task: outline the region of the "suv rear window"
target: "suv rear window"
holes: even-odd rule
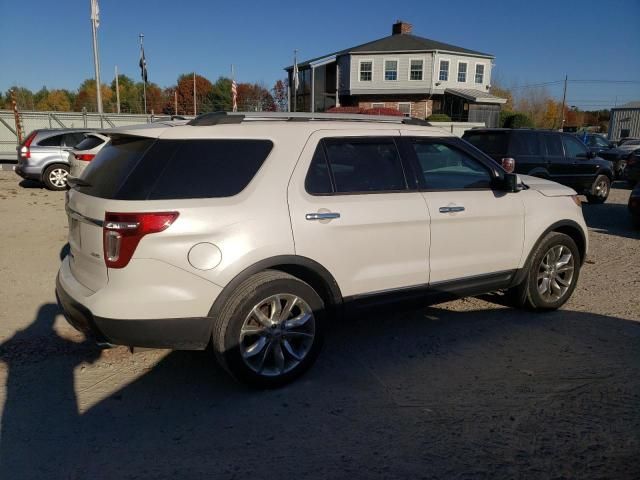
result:
[[[89,150],[94,148],[102,144],[104,140],[98,137],[92,136],[87,136],[74,147],[75,150]]]
[[[508,137],[507,132],[480,132],[466,131],[462,138],[467,141],[483,152],[489,155],[506,155],[508,152]]]
[[[158,140],[136,137],[122,137],[113,139],[88,166],[83,178],[89,185],[77,187],[80,192],[97,197],[120,200],[144,200],[228,197],[240,193],[251,181],[271,151],[273,144],[270,140]]]

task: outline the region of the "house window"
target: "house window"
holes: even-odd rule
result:
[[[439,80],[442,81],[448,81],[449,71],[449,61],[447,60],[442,60],[440,61]]]
[[[360,81],[372,81],[372,75],[373,65],[372,61],[363,61],[361,62],[360,63]]]
[[[457,80],[462,83],[466,82],[467,72],[467,63],[465,62],[460,62],[458,65],[458,76]]]
[[[371,108],[385,108],[385,103],[383,102],[373,102],[375,103],[371,103]]]
[[[396,81],[397,77],[398,61],[396,60],[385,60],[385,77],[384,77],[386,81]]]
[[[418,59],[416,60],[410,60],[410,74],[409,79],[412,80],[419,81],[423,80],[423,60]]]
[[[477,64],[475,70],[475,83],[478,84],[482,84],[484,81],[484,65],[482,64]]]
[[[398,105],[398,110],[406,117],[410,117],[411,115],[411,103],[409,102],[399,102]]]

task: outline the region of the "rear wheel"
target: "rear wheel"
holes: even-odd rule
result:
[[[588,192],[586,196],[589,203],[596,204],[600,204],[604,203],[607,199],[610,191],[610,186],[611,182],[609,178],[605,175],[598,175],[594,181],[591,188],[589,194]]]
[[[235,378],[244,383],[261,388],[272,388],[286,384],[301,375],[313,364],[321,348],[325,312],[323,301],[313,288],[298,278],[279,271],[265,271],[252,276],[239,286],[223,307],[214,325],[212,341],[218,360]]]
[[[67,187],[67,179],[69,172],[69,166],[61,164],[55,164],[57,165],[52,165],[45,169],[42,178],[42,180],[46,188],[50,190],[65,190]]]
[[[536,310],[553,310],[559,308],[569,299],[575,288],[579,275],[581,261],[578,249],[572,238],[567,235],[557,232],[549,232],[536,248],[530,259],[526,276],[522,283],[508,292],[515,305]]]

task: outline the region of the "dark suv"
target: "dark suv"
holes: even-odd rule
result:
[[[581,194],[585,194],[590,203],[602,203],[607,199],[613,177],[612,165],[609,161],[599,158],[572,134],[550,131],[519,129],[472,129],[464,133],[463,138],[491,157],[497,162],[502,164],[504,159],[513,159],[515,163],[515,172],[545,178],[569,186]]]

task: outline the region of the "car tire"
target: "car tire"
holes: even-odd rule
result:
[[[573,239],[567,235],[557,232],[549,232],[535,248],[528,261],[526,277],[519,285],[507,291],[507,295],[510,299],[512,305],[533,310],[555,310],[562,306],[570,297],[576,286],[582,264],[579,251]]]
[[[602,175],[597,175],[589,191],[586,195],[588,202],[592,204],[600,204],[604,203],[607,199],[609,195],[611,185],[611,181],[607,175],[600,174]]]
[[[250,277],[238,286],[225,303],[215,321],[212,334],[212,345],[219,363],[237,380],[250,386],[260,388],[274,388],[287,384],[304,373],[315,361],[320,351],[323,339],[323,329],[326,314],[323,300],[311,286],[294,276],[276,270],[266,270]]]
[[[66,190],[67,188],[67,180],[69,172],[69,166],[62,164],[54,164],[45,169],[42,176],[42,181],[47,189],[55,191]]]

